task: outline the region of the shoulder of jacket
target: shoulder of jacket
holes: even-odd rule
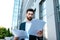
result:
[[[23,24],[27,22],[25,22],[20,23]]]

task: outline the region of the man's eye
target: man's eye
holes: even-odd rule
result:
[[[30,13],[29,14],[30,16]]]

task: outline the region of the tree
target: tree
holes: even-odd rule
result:
[[[12,36],[12,32],[11,34],[9,29],[7,30],[6,28],[2,27],[0,27],[0,39],[5,39],[3,38]]]
[[[0,30],[0,39],[3,39],[5,36],[7,30],[6,29],[6,28],[1,27]]]
[[[10,33],[9,27],[7,31],[6,30],[6,35],[4,36],[9,37],[13,36],[12,33]]]

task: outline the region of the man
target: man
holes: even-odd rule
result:
[[[31,26],[31,20],[33,19],[34,11],[33,9],[27,9],[26,14],[26,20],[27,18],[26,22],[21,23],[20,28],[18,29],[26,31],[28,33],[28,32]],[[38,35],[38,37],[33,35],[30,35],[28,34],[29,37],[28,39],[20,39],[23,40],[34,40],[38,39],[39,40],[43,40],[43,36],[40,36],[44,33],[42,31],[38,31],[37,35]],[[20,38],[16,37],[14,38],[17,40]]]

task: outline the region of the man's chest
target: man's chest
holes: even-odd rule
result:
[[[25,26],[25,31],[27,31],[28,32],[31,26],[31,21],[30,23],[26,23]]]

